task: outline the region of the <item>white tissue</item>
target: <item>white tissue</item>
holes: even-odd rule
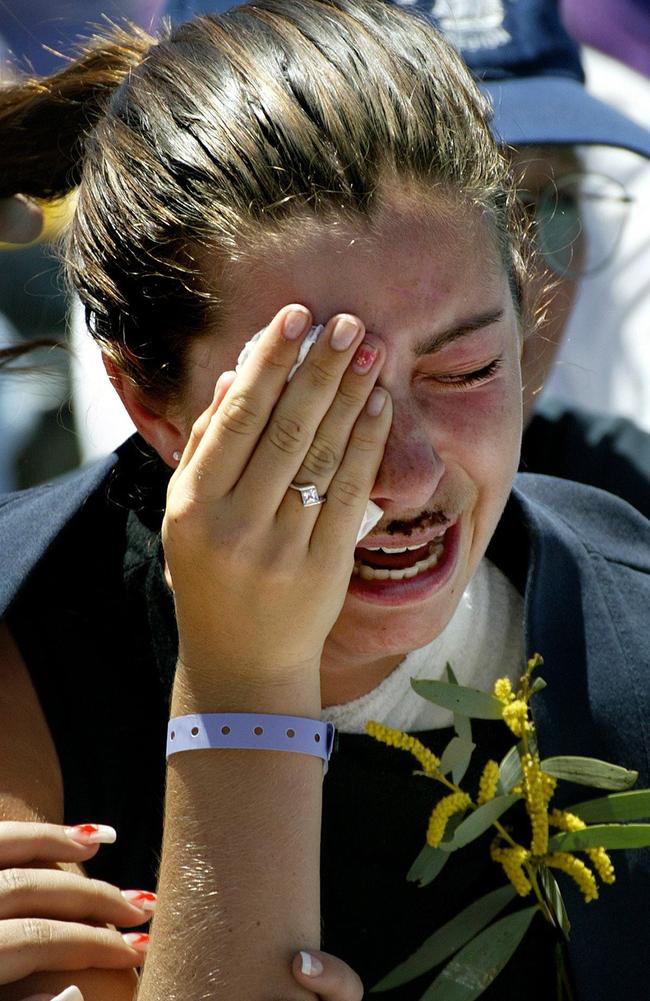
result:
[[[357,537],[357,543],[363,539],[380,520],[383,514],[383,509],[369,499]],[[304,361],[310,349],[315,343],[324,329],[323,325],[312,326],[300,346],[299,354],[296,362],[289,373],[287,381],[291,379],[297,370]],[[237,373],[251,353],[254,346],[265,330],[259,330],[243,347],[239,355],[235,369]]]

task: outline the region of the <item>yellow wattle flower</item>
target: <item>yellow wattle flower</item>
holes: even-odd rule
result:
[[[437,848],[444,836],[448,821],[454,814],[467,808],[471,803],[469,795],[459,790],[442,798],[431,813],[427,831],[427,842],[432,848]]]
[[[598,890],[595,878],[593,874],[586,864],[569,852],[556,852],[547,856],[545,860],[546,865],[563,871],[572,877],[583,894],[585,901],[589,902],[598,898]]]
[[[483,770],[479,783],[479,790],[477,800],[478,805],[482,805],[490,801],[494,798],[499,777],[499,766],[497,762],[493,760],[488,760]]]
[[[518,894],[523,897],[529,894],[532,889],[531,883],[524,871],[523,865],[530,857],[530,853],[523,846],[509,847],[500,847],[497,840],[490,849],[492,859],[501,864],[505,874],[512,884]]]
[[[524,732],[529,732],[532,728],[532,724],[528,719],[528,707],[526,702],[522,699],[515,699],[505,705],[502,712],[503,719],[515,736],[522,737]]]
[[[494,687],[494,693],[495,697],[505,704],[509,703],[514,699],[514,695],[512,691],[512,686],[509,678],[505,677],[496,680]]]
[[[535,856],[544,856],[548,849],[548,802],[555,785],[546,781],[537,755],[529,754],[522,756],[523,790],[532,830],[531,853]]]
[[[438,772],[440,759],[415,737],[397,729],[388,727],[372,720],[366,723],[366,730],[371,737],[390,746],[407,751],[413,755],[426,773],[432,775]]]
[[[601,881],[608,884],[615,882],[615,872],[612,861],[603,847],[585,848],[585,852],[589,857]],[[564,831],[571,832],[582,830],[587,826],[583,820],[568,811],[561,811],[556,809],[549,816],[550,823]]]

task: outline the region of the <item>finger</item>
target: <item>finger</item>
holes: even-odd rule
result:
[[[85,824],[69,827],[37,822],[0,821],[0,867],[25,865],[34,862],[79,862],[87,860],[95,855],[100,845],[112,843],[117,839],[115,829],[107,825]]]
[[[23,999],[23,1001],[84,1001],[84,997],[78,987],[72,985],[55,996],[48,994],[41,994],[33,995],[28,998]]]
[[[312,444],[318,429],[340,389],[342,380],[365,332],[363,323],[356,317],[346,314],[341,314],[332,318],[281,397],[271,416],[264,434],[237,486],[237,490],[245,491],[253,505],[266,512],[277,510],[286,496],[288,484],[294,480]]]
[[[384,388],[375,386],[362,413],[355,424],[342,463],[332,479],[327,491],[327,503],[322,507],[311,538],[310,548],[320,565],[327,567],[333,555],[340,553],[340,548],[349,542],[351,556],[369,497],[378,474],[392,421],[392,402],[390,396]]]
[[[91,968],[108,969],[126,969],[142,964],[148,943],[148,935],[141,934],[124,936],[112,929],[94,927],[89,925],[35,918],[3,921],[0,939],[0,982],[11,983],[39,971],[78,970]]]
[[[343,961],[327,953],[314,950],[302,951],[295,956],[292,962],[292,972],[298,983],[315,993],[324,1001],[362,1001],[364,990],[363,985],[358,975]]]
[[[287,381],[288,376],[297,358],[300,343],[311,323],[311,313],[303,306],[291,305],[284,308],[274,317],[223,398],[218,414],[212,414],[204,430],[193,431],[191,437],[201,438],[192,454],[192,472],[194,491],[204,500],[217,499],[227,494],[239,479],[265,428],[271,413]],[[288,340],[284,331],[291,326],[295,317],[305,324],[297,338]]]
[[[74,921],[90,921],[129,927],[140,925],[149,919],[155,906],[155,894],[137,890],[121,891],[111,884],[74,873],[50,869],[9,868],[0,871],[0,919],[30,917]]]
[[[321,496],[325,496],[328,488],[343,459],[351,433],[380,373],[385,354],[383,342],[371,335],[367,335],[356,351],[352,362],[345,373],[333,402],[318,429],[302,464],[294,477],[294,482],[300,484],[314,484]],[[292,534],[295,530],[295,516],[300,504],[300,498],[293,493],[287,493],[279,512],[279,519],[289,527]],[[315,520],[319,512],[316,508],[313,513]]]
[[[194,423],[187,443],[184,449],[177,471],[182,471],[190,462],[209,425],[211,418],[218,410],[227,392],[233,383],[237,375],[235,371],[229,370],[222,373],[217,380],[212,402]]]
[[[39,236],[43,227],[43,210],[31,200],[19,195],[10,198],[0,199],[0,241],[19,245],[31,242]]]

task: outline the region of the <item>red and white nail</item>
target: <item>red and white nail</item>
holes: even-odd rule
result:
[[[107,844],[113,844],[117,838],[117,832],[113,827],[106,825],[85,823],[64,828],[65,834],[72,840],[82,845]]]
[[[156,904],[156,894],[150,891],[136,890],[123,890],[121,892],[123,897],[130,903],[146,912],[153,912]]]
[[[150,937],[147,933],[137,933],[126,933],[122,935],[123,938],[128,945],[135,950],[141,953],[146,953],[148,949]]]

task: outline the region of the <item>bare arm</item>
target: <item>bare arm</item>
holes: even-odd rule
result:
[[[281,339],[285,309],[275,318],[237,378],[219,382],[212,406],[196,423],[169,490],[162,538],[174,588],[179,636],[179,660],[171,705],[172,716],[193,712],[266,712],[319,718],[321,709],[319,668],[323,645],[340,611],[352,570],[355,538],[376,474],[390,424],[390,407],[381,419],[363,410],[375,379],[348,368],[363,337],[363,324],[347,349],[331,347],[333,320],[285,391],[287,375],[298,347]],[[181,752],[169,762],[162,865],[150,951],[137,1001],[195,1001],[235,996],[238,1001],[305,1001],[310,996],[290,975],[295,950],[319,947],[320,824],[323,764],[317,757],[286,752],[230,750]],[[288,483],[314,480],[329,500],[319,512],[304,509]],[[327,453],[333,458],[327,471],[315,458]]]

